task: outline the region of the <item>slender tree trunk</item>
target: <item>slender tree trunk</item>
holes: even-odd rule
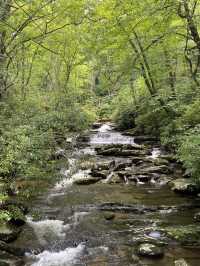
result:
[[[7,60],[6,53],[5,41],[6,35],[6,31],[6,30],[4,29],[0,30],[0,100],[6,90],[6,76],[5,69],[6,69],[5,65]],[[5,22],[8,18],[10,13],[10,8],[11,0],[0,0],[0,20],[1,22]]]
[[[178,14],[179,16],[187,21],[187,24],[188,32],[191,36],[196,45],[197,57],[196,55],[197,61],[196,59],[196,64],[191,60],[187,54],[185,54],[187,62],[189,63],[190,71],[191,71],[191,75],[194,81],[199,88],[200,88],[200,83],[197,76],[200,68],[200,34],[199,34],[197,25],[195,23],[194,16],[195,10],[197,6],[197,1],[195,1],[194,8],[190,8],[188,0],[182,0],[180,3],[178,10]],[[186,46],[186,51],[187,49],[187,44]],[[188,42],[188,40],[185,41]]]
[[[149,79],[149,81],[151,84],[152,93],[155,94],[157,93],[157,89],[155,84],[153,76],[151,72],[150,66],[149,65],[148,60],[145,53],[141,42],[136,32],[134,32],[134,35],[137,42],[138,46],[140,50],[140,53],[143,59],[144,65],[144,66],[146,69],[147,74]]]
[[[168,73],[168,77],[169,85],[170,85],[173,97],[174,98],[176,98],[176,91],[175,87],[176,77],[176,70],[173,69],[177,69],[173,67],[171,63],[171,59],[169,53],[164,48],[165,63]]]

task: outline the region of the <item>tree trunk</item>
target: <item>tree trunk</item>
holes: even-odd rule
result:
[[[5,42],[6,36],[6,31],[6,30],[4,29],[0,30],[0,100],[6,90],[6,78],[5,67],[7,59],[6,52]],[[0,0],[0,20],[1,22],[5,22],[8,18],[10,13],[10,8],[11,0]]]

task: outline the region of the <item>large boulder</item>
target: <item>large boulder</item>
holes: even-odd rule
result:
[[[198,194],[199,190],[198,186],[197,185],[193,180],[189,179],[179,178],[181,179],[177,179],[169,183],[169,184],[174,192],[185,194]]]
[[[145,243],[140,245],[139,246],[137,250],[137,254],[140,256],[155,258],[159,258],[164,256],[164,252],[162,248],[154,244],[149,243]]]
[[[134,164],[133,163],[131,159],[125,159],[125,161],[122,161],[116,162],[114,169],[114,171],[117,171],[124,170],[128,167],[130,167]]]

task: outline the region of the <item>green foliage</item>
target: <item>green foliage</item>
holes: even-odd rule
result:
[[[198,126],[193,129],[188,131],[187,134],[184,135],[179,142],[178,155],[183,164],[188,171],[195,180],[199,183],[200,181],[200,127]]]
[[[49,146],[52,142],[52,135],[48,132],[40,132],[36,130],[36,128],[29,125],[25,125],[23,126],[19,126],[5,133],[1,138],[1,144],[0,173],[1,176],[5,176],[9,178],[14,177],[29,177],[36,174],[29,170],[32,169],[34,164],[36,170],[37,168],[42,169],[48,161],[50,157],[51,153],[51,147]]]
[[[4,210],[0,210],[0,225],[4,222],[6,222],[10,220],[11,216],[9,212]]]
[[[133,128],[135,125],[136,110],[135,110],[133,105],[131,104],[127,105],[129,106],[121,106],[115,114],[114,120],[117,124],[119,128],[119,129],[124,130]]]
[[[183,122],[184,123],[189,127],[194,127],[198,124],[200,124],[200,99],[195,100],[193,103],[192,103],[186,107],[186,109],[185,113],[184,113],[182,118]]]

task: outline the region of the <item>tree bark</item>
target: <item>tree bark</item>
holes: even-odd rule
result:
[[[197,1],[196,1],[193,9],[190,8],[188,0],[181,0],[183,1],[179,4],[178,13],[178,14],[181,18],[186,19],[187,23],[188,32],[189,32],[193,41],[195,42],[196,46],[197,54],[197,58],[195,66],[194,67],[194,62],[189,58],[187,54],[185,54],[187,60],[189,64],[191,72],[191,75],[194,81],[198,87],[200,87],[200,83],[197,76],[199,71],[200,65],[200,34],[199,34],[197,25],[195,23],[194,16],[195,10],[197,6]],[[185,41],[188,42],[188,40]]]
[[[0,99],[1,99],[6,90],[6,72],[5,74],[6,69],[5,65],[7,60],[5,43],[6,35],[6,31],[7,30],[4,29],[0,30]],[[0,22],[4,22],[9,18],[10,10],[11,0],[0,0]]]

